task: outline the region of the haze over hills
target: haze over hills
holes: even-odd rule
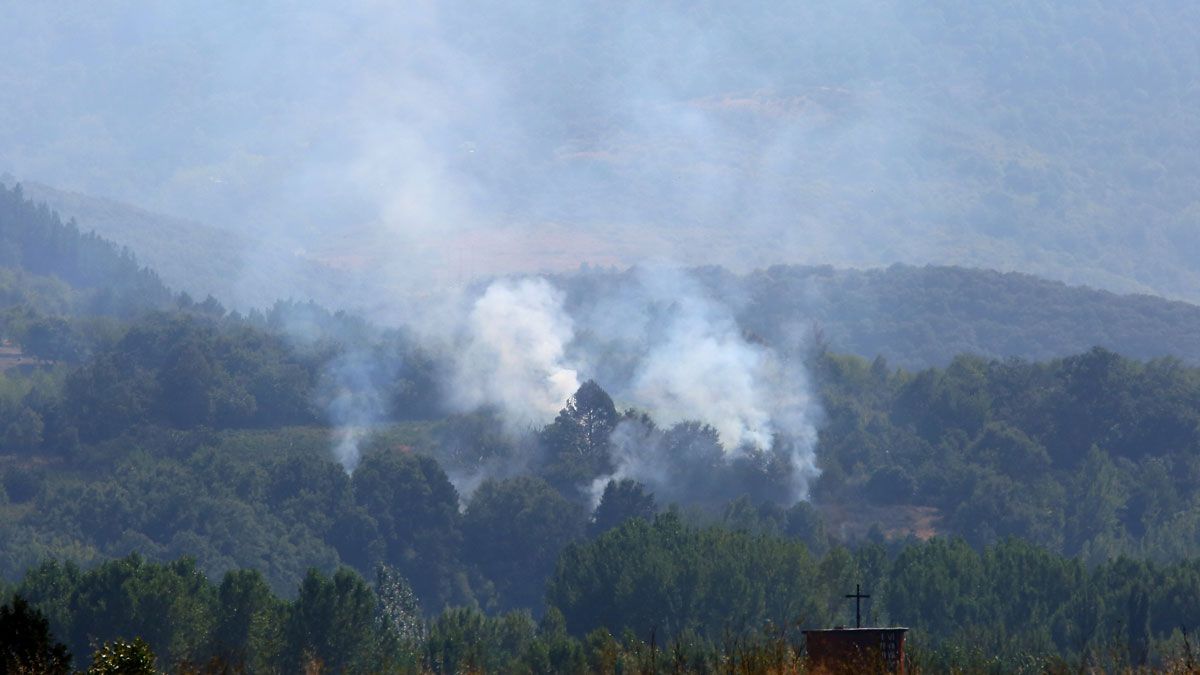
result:
[[[298,251],[278,242],[271,244],[256,239],[254,232],[236,231],[148,211],[133,205],[56,188],[35,182],[20,184],[24,192],[32,201],[45,204],[66,220],[75,220],[83,231],[91,231],[134,252],[142,263],[155,270],[168,286],[201,299],[211,295],[230,305],[243,308],[266,307],[281,299],[319,297],[326,301],[336,298],[337,279],[333,270],[317,261],[306,259]],[[0,179],[0,184],[16,184],[10,175]],[[278,277],[280,272],[288,272],[288,278]],[[262,252],[257,260],[250,252]]]
[[[1200,5],[1176,0],[972,3],[950,0],[504,2],[125,2],[8,3],[0,27],[0,490],[0,672],[127,672],[112,659],[137,661],[137,672],[817,672],[823,665],[800,630],[846,624],[848,589],[867,589],[871,624],[909,626],[915,672],[1192,672],[1200,614],[1200,341]]]
[[[897,265],[867,270],[840,270],[827,266],[778,266],[741,274],[712,266],[690,271],[711,296],[731,308],[742,330],[779,347],[809,342],[816,330],[831,348],[869,358],[884,356],[892,365],[913,369],[945,365],[958,354],[972,354],[988,358],[1046,359],[1071,355],[1098,345],[1135,358],[1175,357],[1192,364],[1200,363],[1200,306],[1146,295],[1123,295],[1046,280],[1030,275],[958,267]],[[222,302],[250,296],[236,284],[253,276],[241,272],[243,262],[235,257],[237,235],[107,202],[35,185],[26,191],[26,202],[11,200],[12,213],[0,223],[0,232],[13,247],[38,236],[20,229],[23,214],[34,212],[33,202],[48,198],[51,206],[65,205],[83,232],[94,230],[102,235],[101,245],[124,234],[142,242],[129,266],[150,260],[149,270],[175,289],[186,291],[200,300],[210,293]],[[554,276],[554,283],[566,291],[565,308],[571,314],[638,284],[639,270],[587,267]],[[346,279],[346,270],[319,261],[309,261],[310,273],[294,280],[292,298],[315,297],[326,303],[355,304],[333,294]],[[48,285],[51,278],[75,279],[80,267],[102,267],[113,264],[90,253],[75,262],[45,262],[36,272]],[[44,294],[32,302],[36,309],[53,313],[57,302]],[[267,297],[271,284],[263,280],[260,310],[288,298]],[[8,264],[28,274],[19,256]],[[124,284],[114,278],[106,283]]]
[[[1146,295],[1121,295],[1020,274],[957,267],[896,265],[879,269],[841,270],[826,266],[780,266],[739,275],[718,267],[699,268],[693,273],[709,291],[733,308],[742,329],[773,345],[809,344],[815,330],[830,348],[868,358],[882,356],[892,365],[912,369],[945,365],[961,353],[999,359],[1012,357],[1039,360],[1067,356],[1100,346],[1137,358],[1175,357],[1189,363],[1200,364],[1200,306]],[[568,308],[586,306],[632,282],[637,271],[588,270],[558,278],[568,291]]]
[[[933,263],[1015,270],[1106,289],[1200,300],[1200,207],[1194,187],[1200,175],[1200,57],[1194,37],[1200,10],[1193,3],[1098,0],[1067,5],[1036,0],[998,5],[953,2],[881,3],[862,1],[786,6],[625,2],[601,7],[520,3],[488,9],[461,2],[391,10],[372,2],[288,12],[283,4],[164,6],[152,11],[102,3],[16,6],[0,31],[0,84],[11,103],[0,112],[0,168],[24,180],[118,200],[240,233],[246,270],[269,270],[244,288],[299,277],[276,268],[279,250],[295,251],[360,272],[351,286],[380,294],[439,278],[572,268],[580,262],[626,265],[661,254],[687,265],[720,264],[739,272],[783,262],[861,267]]]
[[[866,351],[881,343],[899,360],[939,360],[948,349],[1057,351],[1095,334],[1148,352],[1185,346],[1200,308],[1176,302],[1073,288],[1027,276],[942,267],[839,271],[826,267],[774,267],[742,277],[717,268],[586,270],[566,277],[498,280],[477,291],[462,338],[447,350],[403,331],[382,331],[351,315],[288,303],[244,316],[174,295],[128,253],[5,188],[0,194],[0,290],[9,303],[0,319],[6,341],[0,386],[0,590],[27,597],[78,655],[118,635],[141,634],[164,661],[219,659],[230,640],[276,671],[292,672],[317,637],[339,630],[348,639],[320,646],[325,662],[388,652],[395,627],[375,618],[399,597],[408,625],[433,625],[414,639],[419,645],[478,644],[473,636],[442,640],[448,625],[521,626],[527,641],[554,638],[578,655],[591,626],[635,627],[665,611],[675,626],[715,641],[729,635],[728,616],[745,616],[752,627],[793,613],[822,626],[841,620],[846,580],[866,579],[891,621],[912,625],[952,661],[989,626],[1005,628],[989,650],[1030,650],[1041,659],[1083,658],[1072,623],[1084,606],[1105,635],[1140,617],[1140,640],[1169,655],[1179,625],[1200,612],[1173,599],[1197,596],[1196,556],[1200,548],[1200,369],[1171,358],[1142,362],[1100,348],[1038,362],[958,356],[944,366],[913,372],[792,338],[789,321],[797,310]],[[575,388],[549,417],[515,417],[548,363]],[[926,597],[966,603],[950,626]],[[329,617],[352,596],[355,619],[300,624],[307,616]],[[1025,651],[988,662],[1004,672],[1029,661]],[[493,672],[509,672],[508,648],[492,646]],[[1159,589],[1129,609],[1130,586]],[[661,593],[613,593],[643,584]],[[272,630],[263,641],[246,624]]]
[[[93,231],[106,239],[131,248],[141,262],[154,269],[169,286],[202,297],[209,294],[219,297],[233,297],[235,293],[234,283],[244,273],[239,253],[250,244],[245,236],[201,223],[149,212],[131,205],[54,188],[40,183],[21,183],[24,193],[33,201],[45,204],[66,220],[75,220],[83,231]]]

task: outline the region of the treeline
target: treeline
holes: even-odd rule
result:
[[[1140,363],[1103,350],[1043,363],[959,357],[948,367],[914,373],[827,351],[810,357],[826,416],[817,447],[821,476],[812,486],[812,500],[789,508],[790,464],[772,449],[748,451],[731,460],[713,428],[692,421],[661,428],[639,411],[620,412],[598,383],[585,383],[552,423],[516,440],[486,413],[383,426],[363,440],[364,459],[351,477],[331,459],[332,431],[309,405],[319,376],[312,362],[292,361],[282,346],[257,338],[257,350],[228,348],[229,334],[187,316],[149,319],[150,328],[130,330],[128,343],[158,355],[189,354],[229,369],[201,379],[135,366],[85,378],[104,357],[73,372],[60,369],[2,380],[38,418],[20,411],[10,423],[0,473],[5,519],[0,529],[0,571],[10,578],[45,556],[97,561],[138,550],[157,560],[192,554],[210,575],[238,566],[262,569],[276,591],[288,588],[312,564],[327,570],[344,563],[367,575],[380,562],[400,568],[429,607],[468,600],[490,608],[538,608],[543,584],[562,548],[633,516],[647,517],[673,503],[700,522],[723,522],[755,532],[792,536],[816,552],[869,536],[881,540],[904,538],[914,527],[844,528],[834,512],[860,512],[870,504],[904,518],[918,510],[929,517],[928,532],[961,536],[977,549],[1013,536],[1095,565],[1124,555],[1169,563],[1200,555],[1200,370],[1167,359]],[[648,446],[657,463],[641,481],[603,483],[614,470],[617,432]],[[171,395],[193,403],[177,410],[144,393],[142,409],[116,403],[140,399],[101,393],[81,399],[79,381],[151,393],[159,386],[199,385]],[[407,395],[427,405],[436,398],[417,376],[392,380],[393,417],[411,410]],[[257,403],[245,417],[227,417],[229,392],[248,392]],[[24,420],[42,436],[42,444],[21,444]],[[64,434],[55,419],[81,420]],[[291,371],[299,385],[271,378]],[[40,396],[60,407],[32,408]],[[74,442],[65,452],[53,438]],[[62,399],[44,396],[59,385]]]
[[[1200,346],[1193,337],[1200,332],[1200,306],[1149,295],[1121,295],[1018,273],[945,266],[911,266],[898,264],[876,269],[837,269],[827,266],[777,265],[740,275],[716,266],[691,270],[711,293],[738,309],[737,318],[742,328],[781,350],[812,338],[814,332],[838,350],[869,358],[882,355],[890,364],[910,369],[946,366],[955,355],[970,354],[999,359],[1014,357],[1035,360],[1059,358],[1100,346],[1141,360],[1175,355],[1189,364],[1200,364]],[[591,305],[637,280],[637,271],[590,268],[558,278],[573,305]]]
[[[152,425],[178,429],[242,429],[325,423],[325,399],[333,394],[326,369],[333,360],[359,348],[373,364],[401,363],[392,369],[378,368],[376,388],[384,393],[386,414],[395,420],[436,414],[432,362],[398,332],[381,333],[362,326],[362,322],[306,305],[278,302],[268,313],[228,314],[214,301],[196,304],[185,296],[176,310],[149,312],[130,322],[36,316],[15,308],[7,313],[9,334],[18,338],[22,353],[48,365],[27,375],[12,371],[0,374],[0,424],[9,452],[40,452],[71,457],[83,444],[104,442],[134,428]],[[281,326],[301,313],[326,320],[325,328],[315,328],[311,339],[301,344],[284,336]]]
[[[958,267],[893,265],[884,269],[854,270],[780,265],[753,272],[739,279],[740,288],[751,299],[738,316],[744,326],[773,342],[786,344],[798,319],[816,324],[826,340],[840,350],[869,358],[881,355],[893,364],[911,369],[947,365],[955,355],[970,354],[999,359],[1018,357],[1031,360],[1044,360],[1076,354],[1098,345],[1131,357],[1145,359],[1172,356],[1200,365],[1200,347],[1192,337],[1200,330],[1200,306],[1149,295],[1124,295],[1056,282],[1025,274]]]
[[[817,361],[827,419],[820,433],[820,464],[824,472],[817,486],[816,500],[864,499],[887,505],[926,505],[940,510],[943,528],[981,546],[1012,535],[1058,551],[1096,562],[1124,554],[1167,560],[1196,556],[1200,540],[1200,371],[1169,358],[1140,363],[1099,348],[1083,354],[1041,363],[959,356],[948,367],[917,372],[892,371],[883,361],[828,355]]]
[[[525,609],[489,614],[472,605],[449,607],[427,617],[403,575],[388,566],[377,566],[372,583],[345,566],[329,574],[311,569],[287,597],[278,596],[257,570],[231,570],[212,582],[187,558],[159,564],[133,555],[87,569],[50,560],[33,568],[3,595],[9,599],[0,623],[19,613],[30,626],[43,619],[39,655],[73,656],[81,667],[99,644],[157,660],[157,668],[183,672],[298,672],[317,668],[331,672],[530,672],[534,673],[697,672],[793,672],[804,665],[803,629],[843,623],[854,614],[843,594],[859,582],[871,595],[865,610],[868,624],[908,626],[911,672],[1044,672],[1149,666],[1185,670],[1200,613],[1200,566],[1196,559],[1164,566],[1121,558],[1094,568],[1013,539],[977,551],[960,540],[936,539],[890,547],[875,543],[852,549],[836,547],[819,556],[792,540],[718,527],[696,527],[670,511],[650,521],[635,518],[587,543],[568,547],[545,591],[549,609],[538,619]],[[28,632],[0,636],[0,652],[19,653]]]
[[[123,249],[91,232],[83,233],[73,221],[65,222],[43,204],[36,204],[26,198],[19,184],[9,187],[0,184],[0,266],[8,269],[0,278],[0,294],[9,306],[19,304],[41,309],[51,308],[65,314],[118,316],[128,317],[150,308],[168,306],[173,300],[173,295],[154,272],[139,265],[129,248]]]
[[[570,633],[583,636],[596,629],[629,630],[639,635],[680,636],[702,640],[777,627],[826,627],[853,621],[854,609],[844,596],[860,582],[871,596],[864,613],[868,625],[908,626],[918,663],[936,673],[985,665],[994,672],[1012,672],[1057,659],[1095,665],[1115,656],[1118,663],[1136,666],[1163,660],[1188,648],[1182,641],[1200,618],[1200,561],[1194,558],[1165,565],[1122,557],[1090,568],[1077,558],[1063,556],[1013,538],[977,550],[961,539],[934,538],[928,541],[866,542],[851,549],[836,545],[820,555],[793,539],[723,526],[694,526],[669,511],[650,522],[635,518],[595,539],[566,549],[547,587],[547,605],[561,610]]]

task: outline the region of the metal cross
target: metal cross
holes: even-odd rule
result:
[[[856,584],[856,590],[855,594],[848,594],[844,596],[847,598],[852,598],[856,600],[856,628],[861,628],[861,600],[872,597],[866,594],[862,594],[860,584]]]

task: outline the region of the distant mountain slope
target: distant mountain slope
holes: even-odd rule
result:
[[[105,238],[131,248],[144,263],[158,271],[167,284],[201,298],[210,294],[222,299],[232,296],[233,286],[243,271],[241,252],[248,246],[248,238],[238,233],[200,223],[151,212],[132,205],[56,188],[34,182],[21,184],[25,194],[35,202],[42,202],[66,219],[75,219],[83,231],[93,231]]]
[[[252,235],[147,210],[131,204],[57,188],[36,182],[20,183],[26,197],[58,213],[65,220],[75,220],[82,232],[92,232],[132,251],[139,260],[158,273],[167,285],[201,299],[211,295],[228,307],[241,309],[268,307],[280,298],[315,299],[332,304],[344,298],[337,271],[301,252],[283,240],[266,241]],[[11,177],[0,178],[0,185],[14,182]]]
[[[1174,357],[1200,364],[1200,306],[1147,295],[1126,295],[1066,284],[1025,274],[959,267],[898,265],[866,270],[780,265],[742,275],[715,266],[694,270],[713,291],[737,309],[743,328],[779,345],[809,338],[815,325],[834,349],[869,357],[881,355],[894,364],[911,368],[945,364],[961,352],[999,358],[1012,357],[1040,360],[1075,354],[1099,345],[1134,358]],[[325,287],[324,302],[345,301],[332,291],[348,278],[331,268],[300,259],[245,269],[240,248],[257,246],[250,238],[207,226],[153,214],[127,205],[36,185],[27,193],[4,190],[9,206],[39,228],[61,228],[60,237],[75,237],[97,251],[83,257],[121,270],[126,286],[142,273],[131,256],[95,235],[80,235],[27,197],[43,200],[80,221],[80,230],[92,230],[130,246],[169,282],[198,295],[211,293],[227,305],[250,302],[264,307],[279,298],[272,293],[281,287],[299,298]],[[558,277],[576,297],[603,292],[627,278],[628,272],[592,271]],[[8,265],[32,274],[53,274],[76,286],[84,268],[57,267],[44,251],[33,257],[12,252],[18,263]],[[21,281],[19,276],[7,286],[22,283],[26,296],[48,298],[59,292],[44,282]],[[146,297],[164,297],[156,277]],[[86,283],[103,286],[94,275]],[[276,262],[290,254],[276,251]]]
[[[1173,355],[1191,363],[1200,363],[1200,306],[1144,295],[1125,295],[1059,283],[1023,274],[953,267],[895,265],[885,269],[837,270],[826,267],[777,266],[739,278],[740,291],[748,298],[740,315],[744,327],[771,340],[785,340],[806,322],[817,324],[833,348],[870,357],[882,355],[894,364],[909,367],[946,364],[960,352],[1000,358],[1013,356],[1041,360],[1083,352],[1098,345],[1138,359]]]
[[[947,365],[956,355],[968,353],[991,358],[1018,357],[1037,361],[1081,353],[1097,345],[1140,359],[1173,356],[1193,364],[1200,363],[1200,306],[1146,295],[1123,295],[1051,281],[1030,275],[960,267],[896,265],[872,269],[837,269],[827,266],[780,266],[740,275],[719,267],[696,268],[692,272],[712,293],[733,308],[743,330],[782,348],[806,344],[817,331],[832,350],[872,358],[881,355],[893,365],[910,369]],[[567,291],[568,308],[585,306],[627,284],[637,284],[635,271],[591,270],[556,278]]]
[[[39,312],[126,316],[170,302],[172,295],[154,271],[141,265],[129,249],[120,247],[92,232],[84,232],[72,221],[65,222],[52,210],[27,198],[20,186],[9,189],[0,184],[0,297],[6,304],[1,309],[24,304]]]

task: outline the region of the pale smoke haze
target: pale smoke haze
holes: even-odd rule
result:
[[[1152,0],[1138,13],[1113,0],[1074,4],[834,1],[796,3],[638,2],[289,2],[9,2],[0,25],[0,174],[119,200],[244,233],[243,274],[220,299],[229,307],[268,303],[278,297],[315,297],[324,303],[373,309],[431,281],[574,268],[581,262],[630,265],[654,255],[742,270],[779,262],[859,266],[931,262],[1014,269],[1117,289],[1200,298],[1200,276],[1196,272],[1195,181],[1200,172],[1194,129],[1200,67],[1195,55],[1197,4]],[[301,272],[300,261],[337,271],[340,286]]]
[[[714,298],[682,269],[661,263],[640,268],[632,284],[621,286],[594,307],[578,309],[578,319],[564,307],[564,294],[543,277],[495,281],[477,297],[463,323],[464,338],[449,357],[455,365],[449,404],[463,411],[484,407],[495,409],[513,433],[549,423],[583,379],[594,378],[622,405],[645,411],[661,426],[696,420],[717,429],[727,462],[753,451],[781,453],[790,464],[791,500],[806,498],[809,482],[816,477],[815,458],[816,424],[821,416],[800,361],[743,337],[729,309]],[[599,479],[590,489],[597,496],[609,478],[635,478],[653,486],[667,487],[672,475],[655,442],[638,438],[637,431],[623,424],[613,439],[614,475]]]
[[[645,411],[662,426],[697,420],[717,429],[728,460],[740,456],[747,450],[782,451],[788,456],[792,471],[792,500],[807,497],[809,482],[819,474],[815,467],[816,426],[821,413],[798,355],[783,354],[769,346],[749,340],[738,327],[731,309],[716,299],[681,268],[661,263],[639,267],[632,284],[622,286],[589,314],[592,333],[610,341],[589,358],[602,373],[618,372],[604,362],[606,354],[635,359],[626,378],[604,383],[618,400]],[[633,477],[653,485],[670,481],[672,471],[656,456],[658,449],[646,443],[634,430],[622,429],[613,444],[617,478]],[[592,491],[598,495],[607,479],[599,479]],[[619,320],[623,329],[612,324]]]
[[[455,375],[449,389],[450,403],[459,409],[470,410],[485,406],[496,407],[511,430],[516,431],[548,422],[579,385],[577,371],[564,362],[566,347],[574,336],[573,321],[562,312],[562,294],[544,279],[501,280],[492,283],[474,303],[465,321],[464,336],[453,355]]]
[[[351,474],[357,466],[361,457],[360,443],[385,416],[385,401],[381,391],[381,381],[395,376],[397,364],[392,361],[364,351],[350,351],[333,358],[325,367],[318,390],[318,399],[330,422],[335,428],[334,435],[333,456]]]
[[[581,262],[624,267],[665,256],[685,265],[718,264],[742,271],[779,262],[856,266],[932,262],[1021,270],[1109,288],[1200,298],[1196,191],[1200,133],[1178,133],[1198,119],[1197,5],[1153,0],[1137,13],[1112,0],[1044,8],[1023,3],[820,1],[801,3],[637,2],[289,2],[123,2],[7,3],[0,33],[0,172],[211,223],[247,235],[223,302],[241,308],[307,296],[389,327],[407,326],[447,365],[444,393],[448,410],[496,409],[514,434],[549,422],[578,384],[593,377],[622,405],[645,409],[664,425],[694,418],[714,426],[731,457],[752,446],[788,452],[803,496],[820,414],[801,364],[789,345],[763,344],[742,334],[729,308],[670,265],[646,265],[631,283],[591,306],[573,306],[543,273],[576,269]],[[339,458],[352,469],[361,431],[379,418],[378,364],[364,356],[331,365],[322,404],[340,431]],[[473,296],[444,289],[509,274]]]
[[[580,261],[630,263],[665,252],[692,263],[715,258],[742,267],[762,260],[754,251],[836,240],[812,231],[828,209],[793,190],[800,169],[828,154],[829,178],[872,175],[866,163],[841,159],[899,153],[902,124],[876,112],[881,106],[853,94],[847,123],[830,126],[827,110],[842,94],[778,79],[786,70],[757,54],[721,17],[670,4],[597,6],[518,3],[504,9],[461,3],[350,3],[344,6],[268,2],[251,6],[218,3],[163,5],[144,11],[116,4],[78,4],[72,12],[22,7],[5,33],[15,65],[28,55],[65,66],[54,87],[14,66],[0,72],[22,107],[0,111],[2,158],[16,173],[250,231],[256,244],[242,253],[246,271],[231,305],[242,306],[274,297],[315,297],[336,307],[353,307],[385,326],[411,326],[448,365],[444,393],[449,410],[495,409],[514,435],[549,422],[583,380],[593,376],[622,404],[644,409],[665,425],[694,418],[715,426],[731,456],[748,447],[769,448],[786,434],[803,441],[811,410],[778,408],[787,387],[806,392],[806,382],[780,379],[778,354],[741,336],[729,310],[707,297],[684,272],[662,265],[646,267],[638,284],[610,299],[608,308],[576,315],[564,308],[563,292],[546,279],[526,277],[496,281],[474,298],[441,289],[487,272],[574,268]],[[378,374],[390,365],[362,352],[337,358],[327,369],[321,403],[339,430],[334,454],[353,471],[363,434],[383,416]],[[34,114],[25,102],[62,98],[78,108],[48,105],[58,122]],[[311,279],[301,261],[337,270],[338,286]],[[91,79],[74,68],[87,62],[108,64]],[[775,21],[756,9],[745,17],[764,28]],[[58,128],[85,129],[75,138],[50,139]],[[716,239],[688,236],[693,227],[720,236]]]
[[[644,349],[645,355],[635,378],[629,385],[629,396],[665,425],[695,419],[712,425],[719,431],[724,444],[733,451],[745,445],[761,448],[770,447],[774,432],[767,399],[771,392],[765,388],[770,356],[767,350],[744,339],[730,312],[702,294],[702,290],[679,270],[667,268],[653,271],[645,270],[640,276],[642,287],[648,291],[650,303],[640,308],[646,312],[659,307],[661,316],[643,325],[653,326],[653,332],[639,337],[639,343],[624,347]]]

